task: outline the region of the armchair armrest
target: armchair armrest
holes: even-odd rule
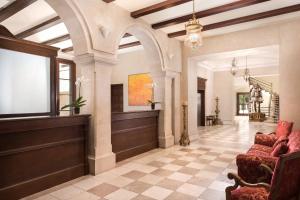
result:
[[[263,182],[267,180],[270,180],[273,175],[274,171],[269,166],[265,164],[261,164],[259,167],[261,171],[262,171],[266,174],[258,179],[260,181],[258,182]]]
[[[230,180],[234,179],[235,183],[233,186],[229,186],[225,189],[226,195],[226,200],[230,200],[231,198],[231,192],[236,189],[239,187],[237,186],[246,187],[264,187],[269,192],[271,187],[270,184],[264,183],[260,183],[252,184],[248,183],[245,181],[240,177],[237,174],[233,173],[228,173],[228,175],[227,175]]]

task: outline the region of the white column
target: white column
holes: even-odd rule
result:
[[[279,77],[280,89],[279,93],[280,97],[280,119],[284,120],[293,121],[294,125],[293,129],[296,130],[300,128],[300,108],[299,104],[300,96],[299,81],[300,69],[299,65],[300,45],[300,23],[297,21],[284,24],[280,29],[280,57],[279,61],[280,63],[279,72],[280,76]]]
[[[75,61],[80,72],[81,73],[77,75],[84,75],[86,80],[82,87],[82,95],[87,101],[87,105],[85,109],[84,113],[88,113],[92,115],[91,119],[89,152],[89,156],[90,174],[97,174],[104,171],[114,167],[116,162],[115,159],[115,155],[112,151],[111,136],[111,79],[112,67],[114,62],[109,59],[103,60],[103,58],[96,58],[93,54],[89,54],[84,56],[76,57]]]
[[[174,137],[172,133],[172,78],[165,75],[165,74],[159,73],[161,74],[152,74],[152,77],[157,86],[155,89],[155,101],[161,102],[161,106],[159,118],[159,146],[162,148],[167,148],[173,145],[174,145]]]

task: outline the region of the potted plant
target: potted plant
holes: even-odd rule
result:
[[[83,75],[82,77],[77,79],[75,83],[75,84],[77,88],[78,86],[79,96],[73,103],[66,105],[61,108],[61,110],[63,110],[67,108],[74,109],[74,113],[76,114],[80,114],[80,108],[85,105],[86,100],[83,100],[83,96],[82,98],[80,91],[81,91],[81,84],[84,78]]]
[[[161,103],[159,102],[155,102],[151,100],[148,100],[148,102],[151,106],[151,109],[154,110],[155,110],[155,105]]]

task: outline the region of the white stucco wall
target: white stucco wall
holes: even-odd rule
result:
[[[151,110],[150,106],[129,106],[128,103],[128,76],[133,74],[148,73],[149,73],[149,63],[147,57],[147,55],[144,50],[138,50],[140,51],[129,52],[131,53],[120,54],[118,57],[118,64],[113,67],[112,78],[112,84],[123,84],[123,94],[124,112],[130,111],[145,110]]]

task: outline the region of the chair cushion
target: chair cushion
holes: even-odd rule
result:
[[[288,147],[287,142],[288,141],[284,140],[279,143],[277,145],[271,153],[271,156],[276,157],[277,157],[283,154],[287,153],[287,152],[289,148]]]
[[[268,146],[257,144],[253,144],[255,145],[252,145],[250,149],[253,150],[261,151],[266,153],[270,153],[269,154],[273,151],[273,148]]]
[[[255,137],[255,144],[258,144],[272,147],[276,141],[277,139],[275,134],[256,134]]]
[[[293,122],[281,121],[281,119],[278,123],[276,131],[276,133],[275,133],[277,138],[279,138],[281,136],[289,136],[290,132],[291,133],[293,125]]]
[[[300,131],[293,131],[289,136],[289,140],[287,146],[288,144],[288,153],[297,152],[295,151],[300,151]]]
[[[288,142],[288,140],[289,140],[287,136],[280,136],[274,144],[273,147],[273,151],[279,143],[284,142],[282,141]]]
[[[231,194],[231,200],[267,200],[269,194],[265,188],[259,187],[252,187],[254,188],[248,187],[241,187],[237,189],[232,191]]]

